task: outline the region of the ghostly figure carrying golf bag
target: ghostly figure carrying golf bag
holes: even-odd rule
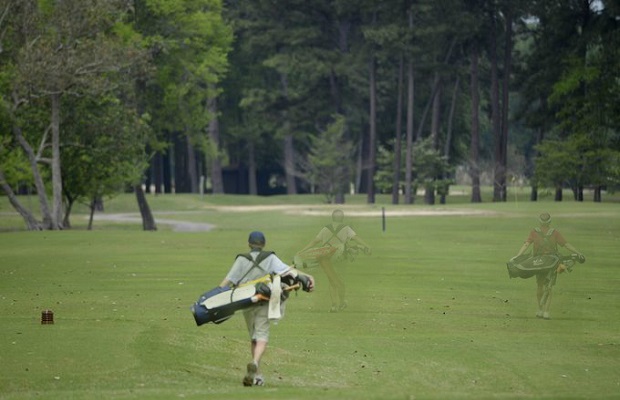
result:
[[[557,279],[557,273],[564,269],[571,273],[576,261],[580,263],[585,262],[585,257],[576,254],[572,254],[568,256],[563,256],[555,254],[547,254],[535,256],[530,256],[525,254],[507,261],[507,267],[508,273],[510,278],[521,278],[526,279],[539,274],[546,274],[544,285],[543,295],[539,305],[545,304],[552,288],[555,284]]]

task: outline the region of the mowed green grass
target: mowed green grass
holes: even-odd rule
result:
[[[159,217],[216,224],[212,232],[178,233],[166,228],[156,232],[142,232],[139,225],[97,221],[94,231],[84,231],[84,215],[74,215],[76,230],[59,232],[0,232],[0,399],[172,399],[176,398],[205,399],[387,399],[576,398],[593,399],[620,398],[620,206],[616,204],[523,202],[448,205],[441,207],[383,205],[388,213],[386,232],[381,231],[381,206],[344,205],[345,213],[368,212],[366,216],[348,217],[351,226],[373,247],[373,253],[338,268],[347,284],[349,307],[343,312],[331,315],[327,277],[319,270],[308,271],[316,276],[317,291],[290,297],[285,318],[272,328],[270,345],[262,366],[268,386],[245,388],[240,384],[250,352],[242,316],[238,315],[222,324],[196,327],[188,308],[202,292],[220,283],[237,253],[245,251],[248,232],[257,228],[266,232],[268,247],[288,262],[328,221],[325,215],[300,215],[299,211],[330,212],[315,196],[305,208],[303,199],[288,200],[299,208],[244,211],[222,210],[213,206],[241,202],[236,197],[161,196],[152,203],[156,212],[177,211]],[[559,278],[555,289],[550,322],[535,319],[535,280],[509,279],[504,262],[516,253],[542,210],[552,213],[555,227],[587,256],[587,262]],[[452,216],[393,216],[395,211],[437,211],[473,211],[479,214]],[[106,205],[107,212],[128,211],[132,198],[121,197]],[[39,318],[43,309],[54,310],[55,325],[41,325]],[[272,200],[242,198],[245,204],[278,203]]]

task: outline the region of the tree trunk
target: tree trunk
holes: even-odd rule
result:
[[[457,75],[455,81],[452,96],[450,108],[448,118],[448,125],[446,135],[446,140],[444,146],[444,157],[449,161],[450,152],[452,145],[453,131],[454,123],[454,119],[456,112],[458,92],[460,84],[460,77],[461,76]]]
[[[538,187],[536,181],[536,177],[532,175],[532,184],[531,188],[530,201],[534,201],[533,202],[538,200]],[[544,137],[544,132],[542,128],[540,128],[537,133],[536,138],[536,145],[540,144],[542,141]],[[539,153],[537,150],[534,155],[534,157],[537,157]]]
[[[212,187],[213,194],[220,194],[224,193],[222,170],[220,155],[220,141],[219,122],[217,114],[218,109],[217,106],[217,98],[214,89],[208,101],[208,109],[211,119],[210,119],[208,128],[209,138],[212,144],[214,150],[211,156],[210,171]]]
[[[535,202],[538,200],[538,187],[535,183],[531,185],[530,201]]]
[[[435,187],[434,183],[430,183],[425,185],[425,195],[424,193],[425,204],[430,205],[434,205],[435,203]]]
[[[256,165],[255,146],[253,141],[248,141],[248,171],[249,193],[251,195],[257,195],[257,170]]]
[[[199,185],[197,169],[196,152],[191,142],[189,135],[184,136],[186,140],[187,160],[187,172],[190,185],[189,186],[191,193],[198,193],[198,187]]]
[[[163,193],[174,193],[174,180],[173,167],[174,157],[173,153],[174,149],[174,144],[169,142],[169,145],[165,151],[162,155],[162,169],[163,189]]]
[[[52,163],[51,167],[52,171],[52,189],[53,193],[52,214],[52,229],[62,229],[63,208],[62,197],[62,177],[61,170],[60,147],[60,94],[55,93],[51,95],[51,120],[52,142]]]
[[[479,71],[478,67],[479,55],[478,43],[474,43],[472,47],[470,71],[471,108],[471,130],[470,153],[470,174],[472,181],[472,192],[471,203],[482,203],[480,187],[479,154],[480,145],[479,126],[479,104],[480,100],[479,91]]]
[[[63,224],[64,229],[71,229],[70,216],[72,209],[73,206],[75,202],[75,199],[65,193],[66,202],[66,206],[64,211]]]
[[[489,29],[490,43],[489,54],[491,66],[491,103],[492,135],[494,139],[494,173],[493,196],[493,201],[497,202],[502,201],[502,182],[505,182],[505,172],[503,168],[502,153],[501,110],[500,112],[499,95],[498,68],[498,61],[496,37],[497,34],[495,10],[491,10],[491,28]]]
[[[394,147],[394,171],[392,189],[392,204],[399,204],[399,193],[401,169],[401,147],[402,141],[401,137],[402,125],[402,106],[403,100],[404,58],[401,52],[399,63],[397,98],[396,127]]]
[[[0,171],[0,186],[6,194],[8,198],[10,203],[16,211],[20,214],[24,221],[28,230],[41,230],[44,228],[41,223],[37,220],[29,210],[22,206],[17,197],[10,186],[6,181],[4,173],[1,169]]]
[[[555,196],[554,200],[557,202],[561,202],[563,198],[562,186],[561,184],[557,184],[555,190]]]
[[[421,117],[418,127],[416,135],[416,141],[421,140],[422,138],[422,134],[427,116],[429,111],[431,107],[434,103],[437,93],[440,87],[441,80],[440,77],[439,72],[435,72],[432,85],[431,95],[428,100]],[[450,44],[450,45],[443,61],[444,65],[448,63],[455,45],[456,43],[456,36]]]
[[[431,138],[432,142],[433,150],[437,150],[439,145],[439,135],[441,116],[441,107],[442,87],[442,83],[441,78],[437,77],[438,80],[436,93],[433,100],[432,110],[431,127]]]
[[[594,190],[594,194],[593,199],[594,202],[602,202],[602,186],[598,185],[597,185]]]
[[[296,180],[294,146],[294,140],[288,115],[288,110],[283,111],[284,129],[284,168],[287,191],[289,195],[297,194]],[[280,80],[283,96],[287,103],[289,99],[288,92],[288,75],[280,73]]]
[[[53,229],[52,218],[45,187],[37,162],[35,154],[32,148],[23,136],[21,128],[14,126],[13,131],[15,137],[27,155],[32,173],[39,202],[39,205],[42,217],[41,229]]]
[[[362,136],[362,140],[359,142],[356,157],[355,183],[355,192],[359,194],[361,185],[363,172],[363,147],[364,149],[363,143],[364,141]]]
[[[414,104],[414,91],[415,87],[414,82],[414,76],[413,61],[410,59],[408,63],[408,69],[407,74],[408,78],[407,101],[406,140],[406,154],[405,177],[405,204],[413,204],[415,193],[413,193],[413,148]],[[410,22],[411,20],[411,12],[410,14]]]
[[[453,130],[454,122],[454,118],[456,111],[458,92],[459,87],[460,83],[460,77],[457,72],[457,74],[454,85],[451,102],[448,118],[448,125],[446,134],[446,138],[444,146],[444,157],[448,163],[450,159],[450,152],[452,145]],[[440,198],[440,204],[446,204],[447,189],[441,191]],[[443,176],[443,180],[447,181],[449,177],[448,173],[444,172]],[[447,187],[448,187],[447,182],[441,183]]]
[[[284,138],[284,166],[286,179],[287,189],[287,194],[292,195],[297,194],[296,179],[294,160],[294,150],[293,135],[289,132]]]
[[[438,87],[438,80],[434,80],[432,86],[431,96],[429,98],[422,113],[418,126],[417,133],[416,131],[415,141],[420,141],[423,136],[423,131],[428,113],[431,108],[432,103],[433,104]]]
[[[141,215],[143,223],[143,230],[148,231],[153,231],[157,230],[156,224],[146,198],[141,184],[134,185],[134,190],[136,194],[136,197]]]
[[[93,198],[90,203],[89,206],[90,213],[89,214],[89,220],[87,228],[88,231],[91,231],[93,226],[94,215],[96,210],[96,198]]]
[[[376,166],[376,59],[372,54],[369,64],[369,143],[367,185],[367,204],[375,204],[374,177]]]
[[[164,184],[164,178],[163,180],[164,172],[163,157],[160,151],[155,153],[153,160],[153,172],[154,177],[153,181],[155,186],[155,194],[165,193]]]
[[[512,55],[513,42],[512,39],[513,31],[512,27],[513,19],[512,9],[508,1],[505,11],[505,32],[504,59],[504,71],[502,95],[502,109],[501,132],[501,159],[503,175],[500,183],[501,187],[501,201],[507,201],[507,180],[506,176],[507,170],[507,149],[509,130],[509,86],[511,73]]]
[[[171,149],[172,160],[174,183],[174,193],[182,193],[189,192],[189,183],[187,177],[187,154],[185,142],[185,135],[179,132],[173,135],[173,141]]]

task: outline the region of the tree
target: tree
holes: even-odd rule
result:
[[[317,187],[319,191],[325,194],[327,202],[330,203],[335,199],[344,198],[351,176],[351,162],[347,161],[348,157],[343,158],[343,154],[350,154],[353,149],[352,143],[346,139],[344,127],[345,125],[345,117],[336,114],[333,122],[323,131],[318,135],[311,138],[311,149],[308,158],[307,171],[308,179]]]
[[[87,204],[91,211],[88,228],[91,229],[96,202],[100,199],[113,196],[123,191],[126,185],[140,183],[142,172],[146,166],[146,157],[144,153],[144,143],[149,140],[150,132],[146,121],[138,119],[133,109],[128,109],[117,98],[108,96],[101,98],[82,98],[69,105],[73,111],[63,122],[65,137],[65,144],[62,149],[63,169],[63,190],[66,201],[64,224],[66,228],[70,227],[69,217],[74,202],[81,202]]]
[[[564,183],[577,178],[578,164],[578,150],[577,143],[560,140],[554,140],[548,139],[536,147],[539,155],[536,160],[535,178],[537,185],[545,185],[555,188],[555,201],[563,201],[562,190]]]
[[[228,67],[227,57],[232,41],[232,30],[223,18],[223,8],[221,0],[173,0],[164,2],[157,0],[134,0],[134,13],[133,26],[143,37],[143,45],[148,48],[153,58],[155,71],[152,77],[145,77],[137,86],[144,111],[151,116],[153,129],[163,141],[168,141],[167,154],[157,155],[155,160],[167,163],[152,171],[156,181],[164,181],[164,171],[174,165],[173,176],[166,181],[168,190],[172,190],[170,181],[174,180],[178,191],[198,192],[199,168],[205,155],[217,191],[223,191],[221,171],[217,168],[221,160],[217,100],[221,92],[218,86]],[[175,163],[169,162],[174,157]]]
[[[416,143],[414,157],[415,161],[414,166],[416,174],[416,184],[424,188],[426,193],[425,200],[426,204],[434,204],[435,200],[434,194],[437,189],[442,194],[447,194],[450,180],[443,178],[437,178],[446,176],[449,171],[449,165],[446,159],[439,150],[435,149],[432,137],[428,137]]]
[[[5,99],[9,93],[13,103],[8,108],[14,137],[28,157],[38,194],[44,229],[62,229],[62,212],[61,127],[63,98],[68,96],[95,95],[114,90],[118,84],[118,80],[142,55],[139,50],[129,44],[120,42],[114,28],[121,24],[129,8],[126,3],[113,1],[107,2],[67,0],[60,2],[26,0],[22,2],[6,1],[4,9],[11,22],[4,28],[3,38],[10,41],[10,62],[11,84],[4,93]],[[49,123],[42,129],[30,130],[31,125],[24,124],[24,116],[42,107],[48,109]],[[51,171],[53,201],[50,209],[42,178],[40,162],[48,163]],[[48,140],[51,154],[43,154],[47,149]],[[40,143],[36,153],[34,143]]]
[[[480,159],[479,155],[480,149],[480,130],[479,111],[480,107],[479,80],[479,52],[478,43],[474,42],[471,47],[470,62],[470,81],[471,103],[471,131],[470,154],[469,165],[472,182],[472,192],[471,203],[477,203],[482,202],[480,187]]]

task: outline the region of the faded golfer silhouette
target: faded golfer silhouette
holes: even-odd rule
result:
[[[337,265],[345,261],[352,261],[360,252],[370,254],[370,248],[344,220],[344,211],[335,209],[332,213],[332,221],[321,229],[314,239],[296,254],[294,262],[297,267],[311,268],[318,265],[325,273],[328,279],[330,287],[331,305],[330,312],[336,312],[347,308],[346,293],[346,287],[340,275],[337,271]]]
[[[552,289],[556,282],[558,274],[570,270],[575,261],[582,263],[586,261],[584,255],[568,242],[557,229],[551,228],[551,216],[547,213],[541,213],[538,219],[540,226],[531,230],[526,240],[516,255],[508,262],[509,272],[515,274],[510,277],[525,277],[536,276],[538,309],[536,317],[550,320],[550,308]],[[570,256],[562,256],[558,250],[559,245],[574,253]],[[531,244],[534,247],[532,256],[524,254]]]

